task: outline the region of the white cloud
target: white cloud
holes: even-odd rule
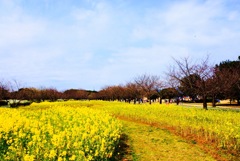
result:
[[[7,22],[1,25],[0,26],[0,38],[1,36],[0,43],[0,47],[4,47],[6,46],[8,47],[14,45],[21,45],[30,43],[35,40],[35,38],[39,36],[42,32],[44,29],[44,25],[40,22],[11,22],[9,23]]]
[[[88,9],[84,8],[76,8],[72,11],[72,15],[74,19],[75,17],[75,29],[79,31],[80,36],[83,36],[84,32],[86,33],[85,36],[88,35],[95,34],[95,36],[97,36],[103,32],[104,34],[108,29],[112,19],[111,18],[111,13],[110,9],[107,4],[100,2],[98,3],[96,3],[93,7]]]
[[[171,62],[171,58],[173,57],[177,57],[179,55],[183,55],[187,56],[188,52],[189,51],[185,48],[178,46],[174,47],[155,45],[152,46],[147,48],[140,48],[135,47],[127,48],[123,50],[118,53],[115,53],[108,61],[109,64],[102,70],[106,71],[110,75],[114,75],[116,81],[117,80],[122,78],[120,77],[125,77],[125,80],[130,81],[130,79],[140,74],[147,73],[158,75],[163,75],[169,66]]]
[[[178,1],[173,4],[169,6],[169,8],[163,11],[156,10],[152,10],[146,14],[143,19],[143,23],[137,24],[133,32],[132,39],[138,42],[149,40],[160,45],[165,45],[166,43],[170,47],[180,46],[184,47],[188,49],[190,53],[189,54],[193,55],[197,53],[206,54],[210,51],[214,55],[224,54],[225,50],[219,52],[218,48],[228,48],[227,46],[234,46],[233,48],[229,48],[230,51],[234,48],[239,49],[238,45],[232,45],[236,42],[239,41],[240,35],[238,28],[240,21],[240,17],[236,18],[236,16],[239,16],[239,11],[233,10],[235,11],[230,10],[225,7],[225,1],[206,1],[202,2],[194,1]],[[235,22],[230,19],[234,18],[238,21]]]
[[[222,3],[218,3],[211,1],[207,1],[204,3],[200,3],[196,1],[188,1],[182,2],[183,1],[172,4],[167,10],[163,12],[158,10],[151,12],[144,17],[144,23],[138,24],[133,33],[133,37],[137,40],[146,39],[151,39],[158,42],[166,42],[174,44],[188,45],[190,44],[208,46],[215,45],[220,43],[222,38],[227,38],[233,34],[227,35],[226,36],[225,32],[229,27],[230,31],[233,28],[224,22],[227,20],[227,16],[233,17],[237,15],[236,11],[234,11],[234,16],[232,12],[228,13],[227,14],[222,5]]]
[[[7,15],[2,14],[0,17],[0,22],[1,20],[0,27],[0,38],[1,36],[0,43],[0,49],[5,46],[9,47],[13,45],[21,45],[30,43],[33,41],[44,32],[45,28],[45,24],[43,21],[35,19],[27,15],[25,15],[20,11],[17,10],[19,9],[14,10],[13,8],[13,12],[11,14]]]
[[[168,2],[165,8],[154,6],[147,8],[141,8],[141,12],[137,11],[135,6],[128,6],[129,3],[118,1],[119,2],[100,1],[88,0],[87,5],[68,5],[72,8],[65,10],[64,17],[51,18],[47,17],[48,13],[40,15],[33,15],[22,6],[20,2],[10,1],[5,4],[4,12],[0,10],[0,57],[0,74],[6,76],[19,78],[24,81],[39,85],[56,83],[56,87],[61,88],[74,86],[74,88],[82,85],[82,88],[94,88],[98,89],[105,85],[123,83],[142,73],[162,74],[172,62],[172,57],[180,57],[191,56],[198,58],[210,53],[217,62],[223,60],[235,58],[240,49],[238,42],[240,41],[239,22],[240,24],[239,11],[226,8],[223,1],[182,1]],[[45,2],[47,8],[51,8],[52,3]]]

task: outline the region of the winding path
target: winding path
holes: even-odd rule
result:
[[[196,143],[187,141],[180,137],[173,134],[166,129],[152,126],[145,124],[136,122],[129,120],[123,120],[121,119],[123,123],[124,127],[124,134],[125,138],[124,138],[125,150],[124,154],[121,160],[126,161],[132,161],[130,160],[139,161],[155,161],[159,160],[168,161],[213,161],[215,160],[211,155],[206,153],[197,146]]]

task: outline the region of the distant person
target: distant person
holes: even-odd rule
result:
[[[169,104],[169,103],[167,99],[165,99],[165,102],[168,106]]]

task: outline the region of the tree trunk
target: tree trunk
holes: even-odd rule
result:
[[[160,96],[160,104],[162,104],[162,98]]]
[[[206,110],[208,110],[207,105],[207,100],[206,96],[203,96],[203,108]]]
[[[213,93],[212,102],[212,107],[216,107],[215,95]]]
[[[177,97],[176,104],[179,105],[180,99],[179,101],[179,97],[178,99]]]

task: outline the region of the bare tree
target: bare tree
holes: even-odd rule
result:
[[[0,100],[4,100],[8,98],[7,97],[9,96],[9,90],[6,83],[4,81],[0,81]]]
[[[151,96],[156,93],[157,93],[157,89],[161,88],[163,86],[161,81],[159,77],[155,75],[150,75],[144,74],[135,78],[135,82],[141,91],[143,96],[147,97],[147,100],[148,98],[150,105],[151,103]]]
[[[1,82],[0,80],[0,106],[4,105],[4,106],[8,105],[9,90],[9,89],[6,83],[2,80]]]
[[[94,100],[98,99],[98,95],[97,97],[98,93],[97,91],[91,91],[89,95],[88,96],[89,101],[90,100]]]
[[[14,80],[8,82],[8,86],[10,91],[10,100],[11,98],[10,105],[11,107],[15,107],[19,106],[21,99],[21,93],[18,92],[19,90],[22,86],[22,84],[18,81],[14,79]]]
[[[115,85],[117,86],[107,86],[103,88],[103,89],[99,91],[98,96],[100,99],[112,101],[117,100],[121,100],[125,99],[126,95],[126,92],[124,87],[120,85]]]
[[[189,58],[184,58],[179,60],[175,59],[174,58],[175,64],[177,66],[174,66],[170,69],[168,73],[167,73],[170,78],[175,80],[178,82],[178,86],[186,91],[184,93],[191,94],[193,98],[194,97],[198,95],[202,97],[203,101],[203,108],[207,110],[207,97],[212,91],[211,83],[208,80],[213,77],[213,67],[209,65],[208,60],[208,56],[207,58],[202,60],[202,61],[194,63],[190,63]]]
[[[43,101],[46,100],[52,101],[56,101],[58,99],[62,98],[62,93],[57,90],[58,89],[52,88],[41,88],[40,92],[41,98]]]
[[[40,91],[38,89],[31,87],[33,88],[21,88],[18,90],[19,98],[23,100],[35,101],[39,102],[40,95]]]
[[[140,89],[139,89],[137,84],[132,82],[128,82],[130,83],[127,83],[125,87],[126,93],[126,98],[130,104],[131,99],[132,100],[134,100],[134,103],[135,105],[138,99],[139,103],[142,101],[140,101],[141,95]]]

